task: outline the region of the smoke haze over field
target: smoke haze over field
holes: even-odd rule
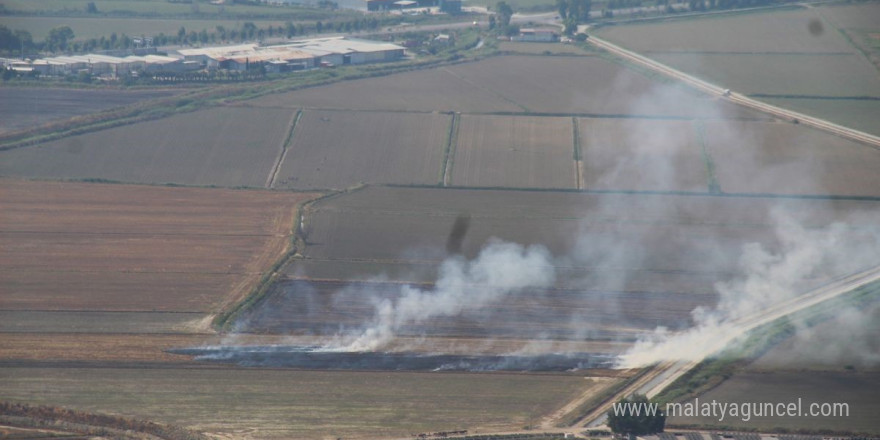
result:
[[[551,258],[547,250],[540,246],[524,247],[518,244],[495,241],[489,243],[473,261],[467,261],[459,257],[451,257],[442,263],[438,280],[432,290],[423,290],[407,285],[401,286],[401,295],[396,299],[383,298],[374,300],[375,313],[370,324],[360,332],[343,336],[333,344],[347,351],[364,351],[382,348],[394,337],[398,329],[407,324],[423,322],[431,318],[457,315],[469,308],[478,308],[499,300],[509,294],[527,288],[551,286],[555,279]]]
[[[797,295],[820,283],[880,263],[880,212],[873,201],[843,206],[833,199],[729,197],[715,179],[711,154],[706,147],[705,121],[710,121],[715,145],[760,144],[763,125],[725,119],[723,112],[707,100],[698,121],[627,118],[591,121],[579,134],[583,163],[603,164],[589,180],[609,190],[674,192],[636,197],[638,209],[622,209],[625,196],[596,196],[598,202],[577,214],[578,228],[565,238],[566,249],[554,255],[544,246],[519,244],[531,238],[491,239],[469,260],[464,249],[487,220],[480,216],[457,216],[445,241],[446,254],[433,285],[398,284],[382,275],[371,280],[394,286],[394,292],[381,291],[369,283],[351,283],[328,298],[303,281],[295,286],[296,296],[281,300],[295,303],[300,318],[338,309],[336,325],[308,329],[325,341],[327,349],[356,352],[385,350],[395,338],[415,327],[426,337],[437,321],[463,316],[476,323],[502,318],[530,333],[523,352],[555,351],[555,335],[529,326],[537,315],[563,322],[570,331],[561,337],[578,340],[605,337],[609,320],[621,328],[656,328],[644,334],[612,337],[638,339],[633,348],[621,357],[620,367],[637,367],[663,360],[699,359],[720,349],[718,342],[729,329],[730,322]],[[634,326],[625,317],[628,308],[657,306],[644,299],[654,295],[674,302],[688,294],[705,298],[682,322]],[[774,163],[763,163],[757,155],[750,166],[763,166],[763,176],[813,191],[823,186],[803,170],[816,170],[816,159],[785,157]],[[608,320],[596,320],[596,309],[554,307],[551,315],[548,289],[560,287],[602,297],[593,303]],[[634,105],[631,114],[648,114],[659,105],[676,106],[683,90],[672,86],[661,86]],[[871,321],[860,310],[846,310],[847,321],[855,327],[830,346],[847,346],[845,335],[864,334],[864,323]],[[657,278],[711,278],[704,288],[694,281],[656,285]],[[281,308],[265,307],[250,317],[283,320]],[[531,294],[534,307],[497,310],[515,297],[527,305]],[[815,340],[807,327],[800,326],[797,341]],[[416,251],[404,250],[402,259],[419,259]],[[637,300],[622,298],[633,293],[645,295]],[[851,356],[853,350],[837,350],[839,356]],[[430,261],[438,255],[425,253],[421,259]],[[687,197],[700,203],[678,202]],[[442,254],[443,242],[433,251]],[[237,322],[246,331],[247,320]]]

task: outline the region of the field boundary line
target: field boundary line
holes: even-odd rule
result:
[[[452,169],[454,165],[454,156],[457,149],[459,128],[462,113],[452,112],[452,116],[449,129],[442,168],[442,173],[440,181],[441,186],[446,187],[450,185],[452,176]]]
[[[529,113],[530,111],[528,108],[509,98],[485,86],[482,86],[467,79],[454,72],[447,67],[440,68],[445,72],[446,72],[453,76],[457,79],[481,90],[483,90],[505,101],[510,103],[523,110],[524,112]]]
[[[715,163],[708,149],[705,133],[705,126],[702,120],[694,120],[694,135],[698,144],[701,149],[701,153],[706,169],[707,189],[710,194],[719,194],[723,192],[717,179]]]
[[[579,138],[579,125],[576,117],[571,117],[572,127],[573,157],[574,161],[576,185],[575,186],[577,190],[583,190],[583,182],[582,178],[583,164]]]
[[[281,144],[279,154],[277,159],[267,178],[265,186],[268,189],[273,189],[277,181],[278,174],[287,154],[289,144],[292,142],[295,128],[302,116],[303,110],[298,109],[293,115],[288,125],[287,135]]]
[[[880,195],[873,196],[827,194],[786,194],[764,193],[736,193],[732,192],[714,193],[691,191],[630,190],[598,189],[550,188],[508,187],[478,186],[464,186],[450,185],[440,189],[449,190],[486,191],[550,192],[596,194],[639,195],[674,196],[709,197],[742,198],[791,199],[820,200],[846,200],[857,201],[880,202]],[[413,184],[399,184],[388,183],[372,185],[394,188],[438,189],[437,185]]]

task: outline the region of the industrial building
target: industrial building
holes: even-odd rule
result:
[[[83,72],[87,72],[92,75],[112,77],[125,76],[137,71],[150,72],[179,72],[198,69],[197,63],[187,63],[181,58],[154,55],[118,57],[99,54],[86,54],[82,55],[59,56],[34,60],[28,64],[30,69],[42,75],[61,76]]]
[[[555,29],[541,29],[523,28],[518,35],[511,38],[512,41],[529,42],[553,42],[558,41],[559,35]]]
[[[351,64],[361,64],[396,60],[404,57],[404,48],[395,44],[342,37],[333,37],[304,40],[270,46],[260,46],[256,44],[249,44],[230,46],[183,49],[178,51],[186,61],[197,62],[207,69],[245,70],[253,66],[262,65],[269,71],[275,72],[306,69],[319,66]]]
[[[58,76],[87,72],[92,75],[115,78],[139,72],[152,73],[163,72],[176,73],[201,70],[215,70],[246,71],[253,67],[261,66],[266,72],[275,73],[302,70],[323,66],[372,63],[397,60],[405,56],[403,47],[389,43],[339,37],[296,41],[280,45],[264,46],[255,43],[230,46],[195,48],[178,50],[180,57],[155,55],[131,56],[121,57],[98,54],[90,54],[50,57],[33,61],[4,59],[3,65],[21,72],[36,72],[41,75]]]

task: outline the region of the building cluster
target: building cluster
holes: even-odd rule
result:
[[[189,70],[195,70],[199,68],[196,64],[185,62],[182,58],[158,55],[153,54],[140,56],[136,55],[121,57],[99,54],[87,54],[83,55],[75,55],[51,57],[34,60],[5,60],[6,67],[21,73],[34,73],[47,76],[62,76],[84,72],[97,76],[103,76],[116,77],[130,75],[134,72],[181,72]]]
[[[559,40],[559,35],[556,29],[529,28],[522,28],[518,35],[511,37],[511,41],[530,42],[554,42]]]
[[[462,0],[366,0],[367,9],[369,11],[399,10],[417,8],[431,8],[435,7],[439,8],[440,12],[444,12],[448,14],[458,14],[462,12]]]
[[[395,44],[342,37],[303,40],[270,46],[262,46],[256,43],[231,46],[208,47],[178,50],[177,57],[152,54],[143,55],[117,56],[94,54],[60,56],[31,60],[2,59],[4,67],[23,73],[33,72],[40,75],[61,76],[86,72],[91,75],[116,78],[139,73],[178,73],[205,70],[219,70],[244,71],[254,68],[263,68],[267,72],[283,72],[338,65],[367,63],[398,60],[404,56],[404,48]]]
[[[395,44],[342,37],[334,37],[297,41],[278,45],[262,46],[255,44],[247,44],[232,46],[198,48],[178,50],[186,62],[194,62],[206,69],[222,69],[238,71],[244,71],[256,66],[262,66],[268,72],[282,72],[337,65],[356,64],[398,60],[404,56],[404,48]]]

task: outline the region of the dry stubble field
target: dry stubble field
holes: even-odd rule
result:
[[[296,125],[294,134],[279,170],[274,187],[308,189],[342,189],[361,182],[432,185],[439,183],[442,172],[445,145],[450,128],[451,116],[437,113],[405,113],[330,111],[305,110]]]
[[[844,139],[816,130],[791,124],[751,122],[727,122],[709,121],[705,123],[706,129],[706,147],[714,162],[716,175],[722,191],[736,193],[816,194],[880,197],[880,150]]]
[[[105,310],[188,311],[211,312],[230,299],[231,288],[271,265],[288,245],[295,204],[312,196],[308,194],[75,183],[3,180],[3,186],[2,266],[4,292],[0,306],[6,310]],[[189,289],[195,281],[207,284],[198,290]],[[154,277],[159,285],[144,282]],[[106,275],[113,283],[104,283]]]
[[[451,185],[477,187],[577,188],[575,173],[571,118],[525,117],[474,115],[465,115],[461,117],[452,168]]]

